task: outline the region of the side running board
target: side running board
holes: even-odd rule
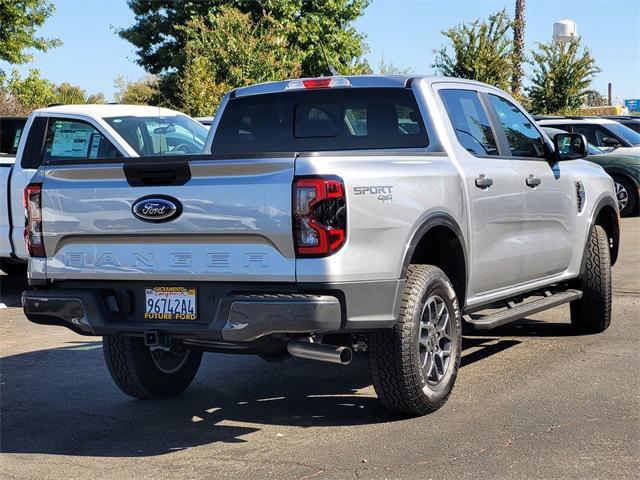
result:
[[[489,330],[523,318],[530,315],[582,298],[582,291],[571,289],[553,294],[546,292],[544,298],[520,304],[514,304],[510,302],[507,309],[496,313],[481,317],[467,320],[476,330]]]

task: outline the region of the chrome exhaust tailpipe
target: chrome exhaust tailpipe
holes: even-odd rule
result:
[[[351,348],[342,346],[336,346],[324,344],[314,343],[303,341],[288,341],[287,346],[288,353],[295,357],[344,365],[347,365],[351,363],[353,356]]]

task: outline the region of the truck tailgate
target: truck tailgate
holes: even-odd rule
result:
[[[292,233],[291,190],[294,167],[294,156],[278,158],[254,158],[200,159],[188,163],[191,177],[184,185],[133,186],[125,174],[123,163],[48,165],[44,171],[42,203],[46,255],[46,276],[53,279],[184,280],[227,281],[295,281],[295,257]],[[133,207],[143,197],[159,197],[175,200],[181,212],[177,217],[160,223],[145,221],[133,215]]]

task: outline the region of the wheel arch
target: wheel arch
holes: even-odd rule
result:
[[[640,188],[640,181],[625,169],[615,166],[607,169],[606,172],[611,176],[621,177],[631,182],[636,188]]]
[[[461,229],[456,221],[450,214],[443,212],[434,212],[419,222],[419,226],[415,230],[406,248],[404,255],[401,274],[402,279],[406,276],[408,268],[412,263],[421,264],[428,264],[436,266],[443,270],[452,283],[462,309],[466,302],[468,268],[466,243]]]
[[[597,225],[601,226],[605,231],[609,239],[609,244],[611,263],[612,267],[616,263],[618,255],[620,234],[619,227],[619,215],[617,203],[613,198],[607,196],[601,199],[597,204],[593,212],[592,218],[585,245],[588,245],[593,228]],[[585,270],[586,254],[582,260],[581,273]]]

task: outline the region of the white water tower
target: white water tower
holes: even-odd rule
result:
[[[564,19],[557,22],[553,24],[553,37],[554,41],[565,44],[571,41],[571,39],[577,37],[577,27],[575,22],[568,19]]]

